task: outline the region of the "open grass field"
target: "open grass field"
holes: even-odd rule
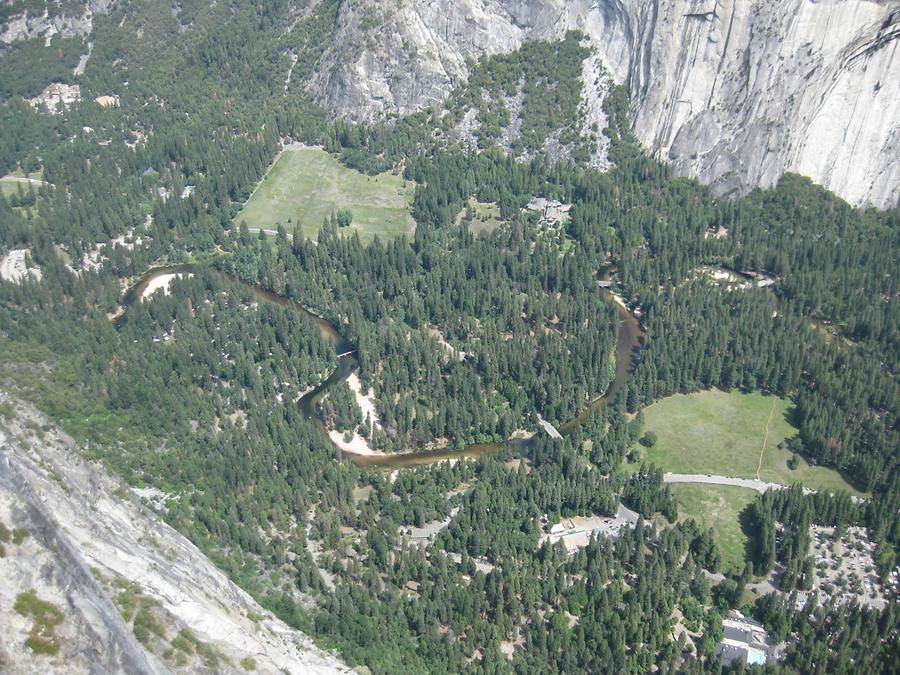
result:
[[[679,506],[679,520],[693,518],[703,529],[712,528],[714,532],[714,537],[722,555],[722,572],[733,571],[739,573],[743,571],[745,559],[745,547],[747,539],[740,526],[739,513],[760,494],[750,489],[737,487],[690,484],[675,484],[671,486]]]
[[[474,210],[474,216],[469,223],[469,228],[472,233],[478,236],[492,232],[502,224],[499,207],[493,202],[490,203],[480,202],[473,198],[470,198],[468,208]],[[461,223],[464,219],[468,209],[463,208],[458,215],[456,220],[457,224]]]
[[[7,199],[17,196],[21,189],[25,194],[32,188],[36,194],[42,186],[35,184],[30,185],[17,179],[25,177],[21,171],[15,171],[6,176],[0,177],[0,193]],[[22,213],[31,212],[33,215],[37,210],[36,204],[29,207],[14,207]],[[29,175],[28,177],[35,180],[41,180],[41,172],[37,172]]]
[[[813,489],[854,491],[835,470],[811,466],[802,460],[794,471],[786,465],[792,454],[778,446],[782,441],[795,435],[797,430],[790,420],[790,401],[756,393],[727,392],[711,390],[686,395],[677,394],[657,402],[644,410],[644,430],[655,432],[658,440],[652,448],[635,445],[643,461],[655,463],[670,472],[722,475],[731,477],[756,478],[758,465],[760,480],[785,484],[800,482]]]
[[[298,222],[305,236],[312,237],[318,232],[324,219],[339,210],[350,209],[354,219],[350,227],[340,230],[345,234],[358,230],[363,241],[369,242],[376,234],[381,238],[395,237],[405,233],[411,235],[415,227],[409,209],[415,187],[414,183],[405,181],[401,176],[386,173],[375,176],[368,176],[348,168],[323,150],[315,148],[285,149],[235,219],[235,224],[244,221],[251,227],[276,230],[279,222],[284,226],[289,234]]]
[[[18,183],[12,181],[0,180],[0,192],[6,197],[10,197],[17,194],[18,190]]]
[[[10,172],[10,176],[22,177],[26,177],[38,180],[43,180],[43,170],[44,169],[40,168],[36,171],[26,173],[21,166],[18,166]]]
[[[8,197],[17,194],[20,188],[25,192],[28,192],[29,186],[27,183],[16,180],[16,177],[11,174],[8,176],[0,177],[0,191],[2,191],[3,195]],[[41,186],[33,184],[32,188],[37,192]]]

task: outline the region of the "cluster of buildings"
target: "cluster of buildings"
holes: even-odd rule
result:
[[[541,225],[547,228],[555,228],[569,219],[569,213],[572,207],[570,204],[565,204],[556,200],[551,200],[541,197],[535,197],[527,205],[527,210],[537,211],[540,215]]]
[[[575,553],[578,549],[586,547],[592,538],[597,538],[601,536],[618,537],[625,528],[634,529],[640,516],[620,503],[615,516],[600,516],[596,515],[568,517],[550,527],[549,532],[541,537],[542,541],[547,540],[552,544],[562,541],[567,551],[571,554]],[[542,524],[546,527],[546,515],[542,520]]]
[[[70,84],[55,82],[48,85],[40,94],[28,100],[29,104],[34,108],[54,114],[69,108],[73,104],[81,99],[81,90],[79,84]],[[119,107],[119,95],[100,95],[93,100],[102,107]]]

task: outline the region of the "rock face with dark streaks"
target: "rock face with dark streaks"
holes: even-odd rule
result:
[[[647,147],[672,163],[679,173],[699,178],[723,193],[755,186],[772,186],[786,170],[807,175],[854,203],[884,207],[896,205],[900,191],[900,27],[900,2],[845,0],[787,0],[783,2],[726,0],[697,2],[633,0],[606,15],[596,26],[602,30],[595,36],[616,79],[627,82],[632,93],[635,133]],[[627,49],[603,49],[606,38],[627,35]]]
[[[786,170],[805,174],[856,204],[896,206],[900,192],[900,6],[898,0],[520,0],[354,0],[341,5],[335,40],[312,87],[320,101],[333,110],[356,119],[371,119],[412,112],[441,102],[455,85],[465,80],[469,60],[485,55],[515,50],[527,39],[558,39],[571,27],[587,33],[613,79],[630,87],[635,133],[647,149],[673,164],[677,171],[709,183],[717,193],[744,192],[755,186],[772,186]]]

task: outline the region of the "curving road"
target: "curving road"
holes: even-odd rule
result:
[[[663,477],[663,483],[695,483],[721,485],[747,488],[755,490],[759,492],[764,492],[770,489],[783,489],[788,486],[776,483],[771,483],[756,479],[739,478],[717,475],[665,473]]]
[[[663,483],[687,483],[721,485],[748,488],[763,493],[771,489],[779,490],[789,488],[790,486],[778,483],[767,482],[756,479],[730,477],[718,475],[665,473],[663,477]],[[855,503],[864,502],[864,498],[851,495],[851,500]],[[803,490],[804,494],[815,494],[816,490],[804,487]]]

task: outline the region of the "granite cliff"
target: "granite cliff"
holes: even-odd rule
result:
[[[402,115],[442,102],[452,88],[465,80],[471,60],[484,55],[512,51],[529,39],[558,39],[571,27],[585,32],[612,78],[630,88],[635,133],[648,150],[672,163],[678,173],[699,178],[721,195],[774,184],[786,170],[807,175],[853,203],[887,207],[897,204],[900,192],[900,2],[894,0],[753,0],[465,0],[458,1],[348,0],[340,8],[335,38],[311,87],[319,100],[331,110],[360,120]]]
[[[597,80],[601,69],[630,90],[634,131],[649,152],[671,163],[677,172],[709,183],[718,194],[742,193],[755,186],[771,186],[787,170],[808,176],[857,205],[897,206],[900,188],[900,0],[512,0],[344,0],[339,3],[331,42],[307,86],[318,101],[331,111],[356,120],[389,119],[443,103],[454,88],[466,81],[473,62],[484,56],[515,51],[527,40],[560,40],[570,28],[584,32],[595,52],[585,67],[586,82]],[[0,45],[28,38],[92,36],[94,17],[111,10],[114,0],[91,0],[80,3],[49,2],[8,17],[0,28]],[[584,95],[585,128],[604,125],[601,107],[593,89]],[[316,0],[294,0],[297,11],[315,6]],[[592,164],[605,167],[605,157],[594,156]],[[91,48],[76,71],[83,69]]]
[[[195,546],[164,522],[142,500],[161,506],[162,492],[133,490],[85,456],[82,448],[30,404],[0,390],[0,546],[0,634],[0,673],[130,673],[269,672],[328,674],[351,672],[340,660],[316,647],[307,636],[288,627],[241,590]],[[43,636],[53,649],[39,651],[28,643],[32,620],[11,608],[20,596],[32,592],[59,612],[60,621],[51,634]]]

